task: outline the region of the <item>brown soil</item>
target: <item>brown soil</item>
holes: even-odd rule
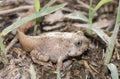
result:
[[[91,41],[91,45],[90,49],[80,56],[73,58],[67,59],[69,60],[73,60],[73,63],[63,72],[61,72],[63,76],[62,79],[111,79],[111,74],[108,70],[104,65],[104,60],[106,48],[107,47],[105,43],[96,35],[92,36],[88,35],[85,28],[77,28],[73,25],[76,23],[82,24],[87,22],[79,21],[81,20],[61,19],[62,18],[56,19],[53,12],[53,16],[52,18],[57,20],[48,20],[51,19],[48,14],[38,25],[38,27],[37,34],[39,34],[44,32],[61,31],[67,31],[65,32],[77,31],[82,30],[85,34],[90,40]],[[29,71],[30,67],[31,63],[34,67],[36,74],[37,79],[57,79],[57,76],[55,72],[56,70],[56,63],[55,65],[54,63],[52,67],[47,67],[40,65],[37,64],[33,62],[30,56],[30,53],[25,51],[22,47],[19,42],[16,42],[9,50],[7,53],[7,64],[5,64],[6,59],[1,54],[0,59],[0,79],[31,79],[31,75]],[[115,22],[115,18],[117,14],[117,8],[118,2],[119,1],[115,0],[114,3],[109,3],[100,8],[96,14],[95,15],[93,20],[93,24],[96,23],[97,25],[96,27],[103,29],[109,36],[112,33]],[[63,15],[76,11],[80,12],[84,14],[88,17],[89,5],[89,0],[57,0],[55,4],[53,5],[56,5],[67,2],[68,3],[66,7],[61,10],[62,14]],[[0,32],[5,28],[15,22],[18,18],[20,16],[24,14],[28,11],[28,7],[27,9],[22,9],[17,11],[0,14]],[[10,10],[17,7],[24,6],[33,5],[33,1],[29,0],[7,0],[2,3],[0,3],[0,12],[7,10]],[[118,69],[119,77],[120,79],[120,31],[119,31],[116,45],[114,51],[111,61],[114,65],[116,65]],[[16,35],[16,31],[13,31],[3,38],[5,46],[6,46],[6,48]],[[41,6],[45,5],[48,1],[49,0],[41,0]],[[33,28],[30,28],[27,33],[29,35],[33,34]],[[101,0],[93,0],[93,4],[94,6]],[[102,19],[102,23],[103,25],[101,27],[101,23],[99,23]],[[60,12],[58,12],[59,16]],[[83,4],[80,3],[85,3]]]

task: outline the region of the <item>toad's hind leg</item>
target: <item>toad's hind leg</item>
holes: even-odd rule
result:
[[[31,54],[32,60],[36,62],[34,63],[38,63],[38,61],[41,62],[45,62],[49,61],[50,57],[47,55],[42,54],[42,53],[37,50],[33,49],[35,50],[32,50],[30,54]]]
[[[51,66],[51,64],[48,64],[47,60],[48,62],[50,59],[51,58],[47,55],[45,55],[41,53],[37,50],[33,49],[35,50],[32,50],[30,54],[31,54],[31,59],[32,57],[33,62],[41,65],[46,65]]]

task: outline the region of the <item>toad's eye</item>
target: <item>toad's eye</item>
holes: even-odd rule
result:
[[[82,45],[82,41],[80,40],[74,43],[76,46],[81,46]]]

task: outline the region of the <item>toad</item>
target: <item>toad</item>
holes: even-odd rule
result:
[[[39,36],[29,36],[24,34],[23,32],[19,31],[18,32],[18,36],[19,40],[23,47],[26,51],[30,51],[31,57],[34,62],[39,64],[39,63],[43,62],[47,62],[50,61],[54,63],[57,63],[57,65],[60,69],[62,66],[63,61],[69,58],[70,57],[74,57],[79,56],[87,50],[89,45],[89,41],[84,35],[81,31],[80,31],[76,33],[64,32],[54,32],[44,33]]]

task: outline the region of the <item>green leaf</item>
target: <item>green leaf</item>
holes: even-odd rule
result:
[[[34,0],[34,7],[36,12],[39,12],[40,8],[40,1],[38,0]]]
[[[114,0],[101,0],[93,10],[93,16],[95,12],[103,5],[109,2],[113,1]]]
[[[109,39],[110,39],[108,35],[103,32],[104,31],[100,29],[93,26],[89,26],[89,24],[80,24],[82,25],[78,24],[74,24],[74,26],[81,27],[83,27],[91,30],[96,33],[97,33],[97,34],[107,45],[109,43]]]
[[[110,62],[111,58],[112,57],[115,44],[115,40],[117,39],[117,33],[116,35],[113,31],[112,37],[111,37],[109,42],[108,45],[107,49],[106,50],[106,54],[104,62],[105,66],[106,65]],[[115,27],[119,27],[120,26],[120,22],[119,24],[115,25]],[[118,33],[117,29],[115,32]]]
[[[4,56],[6,56],[6,53],[5,48],[3,44],[2,38],[0,36],[0,53]]]
[[[92,25],[92,20],[94,15],[99,8],[103,5],[109,2],[114,1],[112,0],[101,0],[93,10],[92,5],[93,0],[90,0],[90,4],[89,15],[89,24]]]
[[[60,74],[60,69],[58,67],[56,71],[57,75],[57,79],[61,79]]]
[[[112,35],[110,39],[110,41],[106,50],[106,56],[104,62],[105,66],[106,65],[110,62],[113,52],[115,44],[116,38],[117,40],[117,36],[120,26],[120,21],[119,23],[120,19],[120,0],[119,3],[117,15],[115,27]]]
[[[109,69],[111,73],[112,79],[119,79],[118,76],[118,71],[115,65],[111,63],[106,66],[109,68]]]
[[[36,77],[36,73],[34,68],[32,64],[31,63],[29,71],[31,75],[31,79],[38,79]]]
[[[78,19],[83,21],[88,22],[88,18],[81,13],[76,12],[72,12],[74,13],[71,13],[65,16],[66,17],[72,19]]]
[[[6,55],[7,53],[5,49],[5,47],[3,43],[1,36],[0,38],[0,53],[2,56],[3,58],[4,56],[4,61],[3,61],[5,65],[8,63],[8,60]]]
[[[55,3],[56,0],[51,0],[48,2],[49,3],[45,5],[42,9],[42,10],[48,7],[49,7],[54,3]]]
[[[66,4],[62,4],[55,6],[46,8],[41,11],[28,16],[21,19],[9,26],[3,30],[0,36],[4,36],[10,32],[11,31],[25,23],[31,20],[35,19],[39,17],[41,17],[56,11],[64,7]]]
[[[120,23],[120,0],[119,3],[117,15],[116,24],[119,23]]]
[[[92,25],[93,14],[92,13],[93,9],[92,8],[92,4],[93,0],[90,0],[90,4],[89,15],[89,24]]]

